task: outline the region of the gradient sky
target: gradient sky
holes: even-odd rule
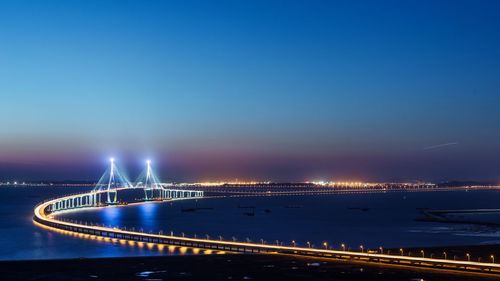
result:
[[[135,177],[146,158],[151,158],[162,178],[180,181],[227,179],[292,180],[434,180],[457,179],[500,180],[500,1],[139,1],[17,1],[0,1],[0,179],[98,179],[111,155]]]

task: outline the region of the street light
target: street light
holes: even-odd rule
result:
[[[401,256],[403,256],[403,249],[402,248],[398,249],[400,250]]]
[[[308,241],[306,242],[309,248],[311,248],[311,243]]]
[[[443,252],[444,258],[446,261],[447,257],[447,253],[445,252]]]
[[[364,248],[363,245],[360,245],[361,252],[363,253],[364,252]]]
[[[328,248],[328,244],[329,243],[325,242],[323,244],[326,250]]]
[[[471,254],[467,253],[466,254],[468,261],[470,261],[470,255]]]
[[[425,257],[425,253],[424,250],[419,251],[422,253],[422,257],[424,258]]]
[[[344,252],[345,250],[346,252],[346,248],[344,243],[342,243],[341,246]]]
[[[292,243],[295,248],[296,246],[296,241],[294,240],[292,240]]]
[[[383,247],[379,247],[379,249],[381,253],[382,255],[383,253]]]
[[[492,263],[495,263],[495,259],[494,255],[491,255],[490,258],[492,259]]]

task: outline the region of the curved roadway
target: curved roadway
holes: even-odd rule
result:
[[[274,253],[332,258],[336,259],[366,262],[429,268],[440,270],[458,270],[470,272],[496,274],[500,274],[500,264],[469,261],[461,261],[431,258],[369,253],[302,247],[265,244],[246,242],[231,241],[183,237],[172,235],[146,233],[101,226],[92,226],[58,220],[51,213],[48,212],[49,207],[55,202],[92,194],[88,193],[67,196],[50,200],[39,204],[34,210],[34,221],[47,227],[91,236],[108,238],[112,239],[123,240],[198,248],[231,252],[250,253]],[[71,210],[85,209],[93,206],[83,207],[72,209]],[[190,198],[174,198],[171,200],[185,200]]]

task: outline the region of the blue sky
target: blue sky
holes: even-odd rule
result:
[[[327,179],[391,180],[408,179],[480,179],[499,180],[500,146],[498,120],[500,57],[500,4],[493,1],[96,1],[0,1],[0,178],[53,179],[93,179],[101,172],[108,157],[112,154],[134,173],[145,158],[153,158],[163,178],[179,180],[231,179],[296,180]],[[446,143],[457,143],[429,150],[425,148]]]

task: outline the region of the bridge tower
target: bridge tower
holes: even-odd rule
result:
[[[117,202],[117,188],[131,188],[132,185],[125,175],[121,173],[115,163],[115,159],[110,157],[110,165],[101,177],[96,185],[93,190],[94,192],[99,191],[106,191],[107,198],[106,199],[106,203],[113,204]],[[94,198],[94,204],[97,204],[97,201],[101,202],[100,194],[99,192],[98,199]]]
[[[110,191],[115,184],[115,172],[116,166],[115,168],[114,158],[111,158],[110,161],[110,174],[107,187],[107,203],[115,203],[117,198],[117,192],[114,192],[114,196],[113,200],[111,200],[110,195]]]
[[[145,200],[150,200],[155,198],[155,190],[161,198],[163,194],[163,188],[160,181],[153,171],[151,167],[151,161],[147,159],[146,163],[146,167],[144,171],[140,174],[136,181],[136,187],[143,188],[145,196]]]

